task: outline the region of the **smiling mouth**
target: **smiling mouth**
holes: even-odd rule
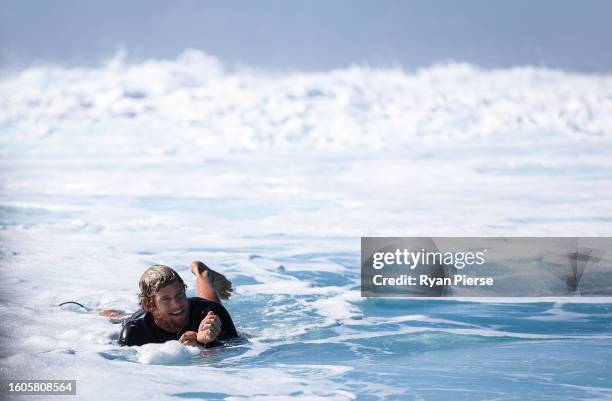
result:
[[[181,309],[181,310],[174,312],[169,313],[174,316],[178,316],[183,314],[184,310],[185,309]]]

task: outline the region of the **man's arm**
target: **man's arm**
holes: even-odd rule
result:
[[[119,344],[123,346],[138,346],[143,345],[149,342],[147,338],[146,334],[139,325],[136,324],[132,321],[127,321],[124,325],[120,334]]]
[[[229,313],[224,306],[218,303],[208,301],[208,312],[199,325],[197,339],[199,343],[211,345],[216,339],[223,340],[239,337],[231,317]]]
[[[225,307],[221,304],[217,304],[213,312],[220,318],[221,322],[221,329],[217,337],[222,340],[238,337],[238,334],[232,319],[229,313]]]

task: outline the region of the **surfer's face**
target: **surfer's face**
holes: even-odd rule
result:
[[[157,291],[154,297],[154,307],[150,310],[156,323],[163,329],[167,331],[174,332],[181,330],[188,323],[189,309],[189,304],[186,295],[184,286],[179,280],[161,288]]]

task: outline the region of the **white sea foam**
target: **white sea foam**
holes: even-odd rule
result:
[[[586,336],[576,335],[558,335],[527,333],[513,332],[484,328],[472,328],[468,329],[450,328],[420,327],[407,326],[394,330],[377,330],[373,332],[365,331],[355,332],[355,331],[329,338],[303,341],[308,344],[343,343],[351,341],[381,337],[407,335],[419,333],[441,333],[472,336],[487,337],[510,338],[530,340],[566,340],[570,339],[601,340],[608,340],[612,339],[612,335],[590,335]]]
[[[145,364],[155,364],[170,365],[180,363],[185,363],[190,358],[200,353],[198,347],[185,346],[177,341],[169,341],[162,344],[146,344],[138,347],[138,362]]]
[[[272,75],[255,71],[225,72],[217,60],[197,50],[187,50],[174,61],[152,60],[138,64],[126,64],[120,57],[100,68],[35,67],[5,75],[0,84],[2,113],[0,123],[5,132],[3,142],[41,140],[50,144],[64,142],[62,153],[136,155],[165,158],[190,153],[195,149],[207,149],[208,153],[197,156],[209,158],[229,150],[302,149],[343,149],[363,145],[370,149],[390,149],[413,144],[412,139],[493,138],[547,142],[553,137],[610,138],[612,119],[611,77],[607,75],[584,75],[531,67],[502,70],[484,70],[465,64],[447,64],[413,72],[357,67],[321,73],[292,73]],[[56,153],[58,149],[30,148],[26,154]],[[285,180],[270,177],[267,184],[287,184]],[[539,168],[556,168],[555,164],[543,161]],[[512,170],[521,166],[501,165],[497,168]]]
[[[343,322],[346,324],[361,325],[366,324],[370,325],[393,324],[412,322],[425,322],[449,325],[470,326],[477,326],[473,324],[457,321],[446,319],[434,318],[423,315],[404,315],[402,316],[395,316],[388,318],[369,317],[360,321],[351,322],[349,321]]]

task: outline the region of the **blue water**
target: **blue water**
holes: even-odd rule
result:
[[[248,343],[224,351],[216,355],[219,366],[247,368],[285,364],[339,365],[352,367],[350,371],[330,378],[335,384],[356,394],[359,400],[397,399],[456,400],[560,400],[609,399],[612,395],[612,304],[557,304],[549,302],[506,304],[429,300],[368,299],[358,304],[363,317],[347,323],[314,328],[303,334],[281,340],[260,340],[270,348],[257,355],[238,359],[233,363],[223,362],[228,355],[239,355],[249,349]],[[276,317],[266,316],[260,308],[275,304],[274,297],[239,299],[230,306],[236,320],[248,331],[254,332],[270,325],[282,328],[297,320],[300,324],[317,323],[308,310],[296,308]],[[445,319],[445,322],[409,321],[393,323],[393,318],[405,315],[421,315],[434,319]],[[284,300],[285,305],[300,302],[299,296]],[[307,378],[316,373],[305,368],[300,374]],[[569,317],[552,317],[570,311]],[[203,363],[197,358],[191,363]]]

